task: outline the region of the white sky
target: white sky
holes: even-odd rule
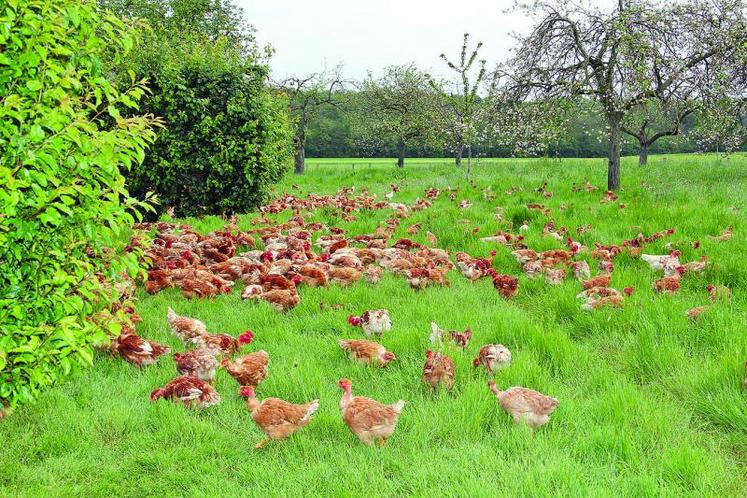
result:
[[[415,62],[420,68],[442,76],[449,76],[448,69],[438,56],[444,51],[452,60],[457,60],[464,31],[470,32],[472,42],[482,41],[484,44],[479,57],[487,60],[489,69],[508,56],[513,43],[510,33],[514,31],[526,31],[532,24],[522,14],[503,12],[514,4],[512,0],[233,0],[244,9],[246,19],[256,28],[260,45],[270,44],[277,50],[270,63],[275,78],[283,78],[294,74],[301,75],[342,63],[345,78],[363,79],[369,69],[378,75],[385,66]]]

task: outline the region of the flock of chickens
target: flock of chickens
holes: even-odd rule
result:
[[[442,193],[433,187],[411,206],[399,203],[379,202],[365,190],[355,197],[353,189],[343,189],[333,196],[310,196],[304,199],[288,194],[263,207],[251,224],[264,226],[243,232],[232,218],[222,231],[203,236],[189,226],[166,223],[139,224],[127,250],[141,249],[150,267],[144,289],[151,294],[170,287],[180,288],[185,298],[206,298],[230,292],[237,281],[243,283],[242,299],[265,301],[282,312],[300,304],[299,286],[351,285],[361,279],[376,284],[385,270],[405,278],[414,290],[434,285],[450,285],[446,274],[456,267],[470,282],[488,277],[502,297],[510,299],[519,292],[519,277],[499,273],[493,268],[494,249],[488,257],[474,257],[464,252],[455,253],[455,264],[430,231],[425,234],[429,247],[406,238],[392,240],[397,227],[412,211],[428,208]],[[232,359],[242,347],[251,343],[255,335],[249,330],[237,337],[225,334],[210,334],[202,321],[179,315],[170,308],[166,317],[173,332],[192,349],[172,355],[180,376],[150,394],[151,401],[163,398],[202,408],[220,403],[220,396],[213,387],[217,370],[222,368],[237,381],[253,420],[267,437],[256,446],[260,448],[268,441],[286,438],[309,423],[319,406],[318,399],[301,405],[274,398],[257,399],[255,390],[268,375],[269,354],[261,350]],[[671,229],[609,245],[597,244],[590,250],[572,238],[568,229],[546,222],[542,231],[567,247],[540,252],[527,248],[522,233],[531,229],[526,221],[515,234],[504,230],[480,240],[508,247],[528,278],[544,277],[548,285],[557,285],[572,275],[581,284],[582,309],[592,311],[606,306],[621,307],[635,289],[626,286],[621,292],[611,286],[615,258],[624,252],[641,259],[664,275],[652,283],[656,293],[678,292],[681,280],[691,273],[703,272],[708,263],[706,257],[683,264],[675,247],[664,255],[642,254],[642,247],[674,233]],[[351,380],[341,379],[338,386],[344,391],[339,405],[345,423],[364,444],[383,443],[393,434],[405,401],[387,405],[366,397],[353,396]],[[391,331],[392,323],[388,310],[378,309],[347,318],[350,325],[361,328],[367,339],[341,339],[338,346],[358,362],[383,367],[398,357],[370,338]],[[431,388],[453,388],[455,368],[448,349],[467,349],[472,331],[447,331],[431,323],[430,348],[425,354],[422,381]],[[502,392],[492,380],[487,384],[503,409],[517,422],[536,428],[548,422],[559,401],[528,388],[512,387]],[[333,210],[345,221],[353,221],[358,210],[391,209],[394,213],[373,233],[347,237],[343,229],[305,221],[307,213],[322,208]],[[110,350],[138,366],[153,364],[170,349],[137,336],[133,326],[125,325],[123,334],[112,341]],[[491,375],[511,364],[511,352],[501,344],[483,344],[473,362]],[[708,285],[711,301],[730,300],[728,287]],[[294,213],[289,221],[279,224],[267,216],[288,210]],[[687,311],[693,320],[712,306],[705,304]],[[730,226],[713,240],[728,240],[733,234]],[[539,203],[527,205],[548,215],[550,211]],[[407,227],[408,235],[419,233],[419,223]],[[617,198],[608,191],[600,202],[613,202]],[[398,189],[395,184],[385,197],[391,201]],[[552,197],[544,185],[536,190],[546,197]],[[598,270],[593,277],[589,260],[595,261]],[[496,220],[503,221],[503,209],[496,209]],[[459,209],[468,209],[471,203],[462,200]],[[131,308],[130,317],[134,323],[138,317]],[[590,227],[577,227],[576,233],[582,233]],[[456,202],[456,192],[451,192],[451,200]],[[145,233],[156,232],[151,240]],[[239,254],[238,247],[249,249]]]

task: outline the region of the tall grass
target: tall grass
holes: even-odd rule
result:
[[[559,226],[593,225],[593,231],[575,237],[587,245],[610,243],[672,227],[677,234],[646,249],[661,254],[667,241],[682,249],[684,262],[706,253],[712,263],[703,275],[687,275],[679,294],[659,297],[650,289],[655,276],[644,262],[626,257],[617,259],[612,286],[637,288],[622,310],[581,311],[574,296],[581,286],[571,279],[556,288],[522,277],[519,295],[509,303],[501,299],[488,280],[471,283],[453,271],[450,287],[412,291],[403,279],[387,275],[377,287],[362,282],[350,288],[301,289],[301,305],[282,315],[263,303],[241,302],[238,292],[212,300],[184,300],[176,290],[142,297],[137,309],[144,319],[137,329],[144,336],[181,348],[165,321],[167,307],[202,319],[212,331],[236,334],[250,327],[257,335],[251,350],[266,349],[271,355],[270,375],[258,390],[259,397],[276,396],[298,403],[319,397],[322,406],[311,424],[286,442],[253,450],[260,437],[231,378],[220,371],[217,386],[225,402],[201,413],[165,402],[149,403],[147,394],[177,373],[170,358],[142,371],[103,354],[86,374],[46,392],[38,402],[0,423],[0,496],[81,495],[90,496],[199,495],[338,496],[367,495],[538,496],[747,495],[747,394],[741,385],[747,353],[747,260],[744,235],[747,230],[747,159],[737,156],[718,160],[713,156],[658,156],[643,170],[626,158],[619,203],[600,205],[606,169],[603,160],[482,160],[474,166],[474,189],[448,161],[415,160],[399,171],[392,161],[312,160],[304,177],[289,177],[277,192],[331,193],[346,185],[384,195],[393,181],[403,184],[394,201],[412,203],[428,187],[459,188],[457,200],[472,199],[473,207],[462,211],[443,194],[429,210],[415,213],[400,226],[397,236],[404,236],[409,223],[423,223],[418,242],[429,229],[446,249],[484,256],[493,248],[478,239],[503,227],[494,218],[495,206],[504,206],[506,219],[530,219],[529,246],[544,249],[559,245],[541,234],[544,217],[524,208],[529,201],[547,204]],[[501,387],[523,384],[561,400],[551,422],[533,435],[525,428],[515,426],[487,390],[485,374],[470,365],[480,344],[500,341],[513,351],[514,363],[495,378]],[[407,400],[398,430],[383,449],[363,447],[345,427],[338,411],[340,376],[352,379],[354,392],[388,402]],[[361,335],[346,324],[346,315],[380,307],[390,309],[395,327],[381,340],[399,358],[386,369],[364,368],[350,362],[339,350],[336,339]],[[456,353],[456,384],[453,392],[432,394],[419,382],[431,320],[446,328],[473,328],[473,340],[465,355]],[[345,228],[349,234],[372,232],[389,211],[357,213],[358,220],[347,223],[322,210],[312,218]],[[730,285],[734,302],[720,304],[693,323],[683,315],[688,308],[706,303],[708,282]],[[499,246],[495,266],[501,273],[521,273],[507,249]],[[572,193],[571,185],[587,179],[602,188],[596,193]],[[728,224],[734,225],[735,237],[726,243],[708,240]],[[222,227],[218,218],[187,220],[203,231]],[[533,191],[545,180],[555,196],[546,200]],[[484,201],[481,189],[490,186],[497,199]],[[320,302],[343,304],[341,309],[320,308]],[[240,219],[241,228],[250,228],[250,213]],[[511,186],[524,188],[513,196],[504,194]],[[703,244],[698,251],[689,245],[696,238]]]

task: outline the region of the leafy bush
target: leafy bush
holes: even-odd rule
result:
[[[133,276],[138,270],[135,255],[117,256],[107,250],[136,217],[136,208],[144,206],[128,194],[121,171],[143,160],[145,146],[154,139],[153,120],[147,117],[122,118],[119,109],[134,108],[145,92],[142,82],[134,82],[121,92],[106,80],[106,62],[117,64],[135,40],[132,29],[112,15],[98,12],[94,3],[76,0],[28,0],[5,2],[0,17],[0,171],[0,400],[0,417],[19,403],[30,402],[40,391],[75,370],[92,362],[92,345],[103,340],[108,332],[102,322],[89,319],[98,312],[110,309],[116,297],[105,283],[128,271]]]
[[[146,97],[144,105],[148,112],[164,118],[166,127],[160,131],[143,164],[132,169],[128,177],[130,191],[138,197],[152,191],[158,195],[161,209],[172,205],[179,215],[213,214],[246,211],[261,204],[266,197],[268,186],[278,181],[290,166],[292,134],[285,101],[272,93],[266,85],[267,67],[254,61],[252,56],[241,53],[226,42],[191,39],[182,41],[179,47],[166,47],[149,60],[138,63],[151,83],[152,95]]]

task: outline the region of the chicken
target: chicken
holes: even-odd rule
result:
[[[386,351],[385,347],[375,342],[364,340],[352,340],[339,340],[339,344],[343,351],[349,352],[352,358],[362,363],[369,364],[375,364],[379,367],[385,367],[391,361],[396,359],[394,353]]]
[[[685,314],[691,319],[694,320],[698,319],[700,315],[709,310],[712,306],[707,305],[701,306],[690,308],[692,309],[687,310]]]
[[[342,268],[349,268],[359,270],[363,267],[363,263],[357,255],[348,252],[338,251],[329,257],[326,262],[332,265]]]
[[[473,361],[473,365],[475,368],[482,365],[487,374],[493,374],[498,370],[510,366],[512,358],[510,350],[501,344],[488,344],[481,347],[477,357]]]
[[[215,385],[215,376],[218,363],[215,357],[211,352],[204,349],[198,349],[181,353],[175,353],[173,357],[176,364],[176,368],[179,373],[183,375],[187,375],[196,377],[212,385]]]
[[[576,298],[587,300],[590,298],[605,297],[615,295],[620,295],[620,292],[613,288],[599,286],[601,287],[593,287],[585,290],[577,294]]]
[[[713,302],[722,300],[728,303],[731,301],[731,292],[729,288],[723,285],[708,284],[707,289],[711,301]]]
[[[330,282],[339,284],[343,286],[347,286],[356,282],[360,279],[362,274],[360,270],[350,267],[333,267],[328,270],[327,275]]]
[[[682,265],[686,272],[694,272],[699,273],[704,271],[707,265],[707,257],[703,254],[698,261],[694,261],[686,263]]]
[[[559,285],[564,281],[567,276],[567,270],[560,268],[545,268],[546,278],[546,283],[550,285]]]
[[[709,240],[710,239],[714,241],[727,241],[731,239],[733,235],[733,227],[734,226],[730,225],[723,230],[721,232],[718,236],[709,236]]]
[[[665,266],[669,265],[673,265],[677,266],[680,264],[678,259],[679,255],[678,251],[673,251],[668,255],[657,255],[641,254],[640,258],[648,263],[652,270],[657,271],[664,270]]]
[[[190,340],[196,347],[204,349],[215,355],[231,355],[237,352],[242,345],[250,343],[253,339],[253,332],[247,331],[237,338],[228,334],[205,334],[194,337]]]
[[[205,325],[201,320],[177,315],[171,308],[168,308],[167,315],[168,322],[172,330],[181,340],[185,342],[197,336],[208,333]]]
[[[493,259],[496,255],[496,251],[491,251],[490,258],[474,258],[464,252],[460,252],[456,254],[457,266],[465,277],[472,281],[474,281],[484,276],[486,273],[492,266]]]
[[[222,287],[217,286],[212,282],[188,278],[181,280],[178,284],[182,291],[183,296],[187,299],[191,299],[195,297],[203,298],[216,296],[223,293],[230,293],[230,286]]]
[[[601,308],[606,306],[617,307],[622,307],[624,304],[624,297],[618,293],[606,296],[596,297],[590,297],[585,303],[581,305],[581,310],[589,311]]]
[[[596,287],[609,287],[611,279],[611,274],[601,274],[587,280],[582,281],[583,290],[587,290]]]
[[[369,398],[358,396],[352,396],[352,386],[350,381],[342,378],[337,385],[344,391],[340,404],[341,413],[345,423],[363,444],[371,445],[376,439],[381,447],[394,432],[400,415],[405,403],[402,399],[391,405],[385,405]]]
[[[544,270],[541,260],[533,260],[523,264],[522,269],[527,276],[532,279],[540,275]]]
[[[161,398],[183,403],[186,408],[204,408],[219,404],[221,400],[219,393],[208,383],[196,377],[188,376],[180,376],[172,380],[162,388],[158,388],[153,391],[150,396],[150,401],[155,401]]]
[[[155,364],[159,357],[170,352],[169,348],[155,342],[146,340],[138,336],[133,329],[127,327],[118,338],[113,341],[111,347],[111,352],[117,354],[130,363],[140,367]]]
[[[408,279],[408,283],[412,289],[421,290],[431,284],[448,286],[449,282],[446,277],[449,268],[413,268],[405,272]]]
[[[358,326],[362,327],[363,331],[366,336],[370,336],[373,334],[380,335],[391,330],[392,322],[388,311],[384,309],[378,309],[374,310],[369,310],[363,313],[359,318],[352,315],[348,316],[348,323],[353,326]]]
[[[438,347],[442,345],[444,341],[451,341],[463,349],[467,347],[472,335],[471,329],[467,328],[464,332],[460,332],[453,330],[447,331],[440,328],[435,322],[431,322],[431,329],[430,342],[434,347]]]
[[[363,275],[367,282],[375,284],[379,282],[383,273],[383,267],[373,265],[369,265],[363,268]]]
[[[144,284],[147,293],[154,294],[173,285],[173,282],[170,274],[163,270],[152,270],[148,272],[148,277]]]
[[[518,278],[508,275],[497,274],[494,270],[492,273],[489,273],[492,277],[494,288],[506,299],[514,298],[518,292],[519,281]]]
[[[426,238],[429,243],[433,246],[437,246],[438,244],[438,239],[432,232],[428,231],[426,233]]]
[[[226,356],[221,361],[221,366],[242,386],[247,386],[256,387],[268,376],[269,355],[265,350],[249,353],[231,362]]]
[[[281,440],[287,438],[308,424],[319,407],[319,400],[315,400],[305,404],[293,404],[279,398],[267,398],[259,402],[252,386],[241,387],[240,394],[247,399],[247,407],[254,422],[267,437],[254,446],[258,449],[262,447],[271,440]]]
[[[678,292],[680,288],[681,274],[684,273],[684,268],[680,266],[678,270],[678,274],[674,276],[666,276],[654,282],[653,289],[658,293],[673,293]]]
[[[541,426],[547,423],[551,415],[558,405],[558,400],[540,393],[531,389],[520,387],[512,387],[504,391],[500,391],[497,387],[495,381],[488,381],[488,388],[494,393],[503,410],[510,414],[517,424],[524,423],[533,429]]]
[[[262,286],[257,284],[248,284],[242,292],[241,297],[243,300],[250,299],[259,299],[261,295],[265,292]]]
[[[295,289],[289,289],[285,290],[279,289],[263,292],[258,297],[263,300],[267,301],[272,307],[279,311],[284,312],[293,308],[300,303],[300,297]]]
[[[425,384],[436,390],[441,384],[448,390],[453,387],[455,370],[455,366],[452,358],[441,353],[428,350],[426,353],[426,360],[424,366],[422,379]]]
[[[298,270],[302,278],[302,282],[310,287],[323,287],[327,285],[327,274],[320,268],[312,264],[305,264]]]
[[[528,262],[538,259],[538,256],[536,252],[530,249],[519,249],[512,252],[512,254],[516,259],[519,264],[523,265]]]

